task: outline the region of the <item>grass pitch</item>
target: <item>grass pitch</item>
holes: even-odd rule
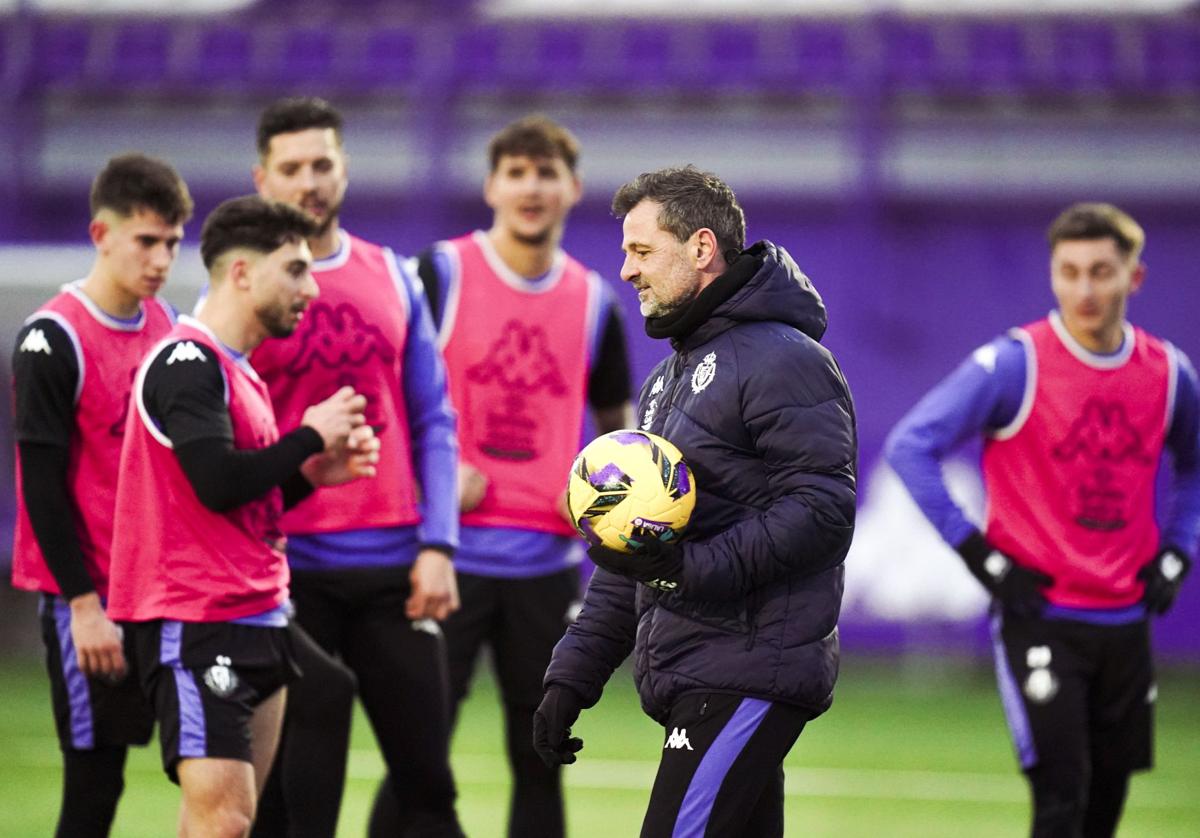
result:
[[[994,686],[986,667],[953,665],[931,659],[910,659],[901,663],[865,660],[850,653],[846,659],[833,710],[807,727],[785,764],[788,834],[818,837],[1006,838],[1027,834],[1028,802],[1024,782],[1017,772]],[[597,708],[586,711],[574,730],[586,740],[578,763],[566,769],[568,823],[573,838],[620,838],[637,834],[662,745],[662,730],[640,713],[629,673],[618,671]],[[37,661],[0,662],[0,836],[22,838],[52,834],[59,793],[59,764],[45,678]],[[1120,832],[1121,838],[1193,838],[1200,833],[1200,670],[1165,670],[1160,680],[1156,771],[1135,777]],[[501,746],[502,725],[494,685],[483,671],[463,711],[453,747],[463,826],[472,838],[495,838],[504,834],[509,777]],[[134,838],[174,835],[178,792],[160,771],[157,744],[131,752],[124,795],[113,835]],[[364,716],[356,716],[339,836],[363,836],[373,793],[383,769]]]

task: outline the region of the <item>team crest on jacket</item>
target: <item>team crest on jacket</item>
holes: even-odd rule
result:
[[[709,352],[702,360],[693,373],[691,383],[693,393],[698,394],[709,386],[715,376],[716,368],[716,359],[715,352]]]
[[[215,695],[221,698],[228,698],[238,686],[239,681],[236,674],[231,667],[231,658],[219,654],[216,658],[216,664],[204,671],[203,679],[209,690]]]

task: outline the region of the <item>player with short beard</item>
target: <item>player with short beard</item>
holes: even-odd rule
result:
[[[198,318],[184,317],[138,368],[121,456],[108,614],[122,623],[134,649],[140,681],[159,721],[164,769],[182,788],[180,834],[240,837],[248,833],[279,735],[287,683],[295,678],[294,633],[289,630],[288,573],[278,521],[285,510],[313,492],[314,486],[339,484],[374,475],[380,445],[361,414],[366,401],[347,386],[304,411],[294,431],[280,437],[267,389],[247,362],[247,355],[268,336],[293,332],[318,290],[310,274],[311,254],[304,239],[313,229],[309,218],[289,207],[252,196],[223,202],[207,218],[201,234],[201,253],[212,289]]]
[[[980,347],[902,419],[889,436],[886,455],[922,510],[992,597],[992,626],[998,682],[1013,741],[1033,795],[1032,836],[1112,836],[1120,817],[1132,772],[1152,766],[1155,687],[1148,618],[1168,611],[1190,566],[1200,533],[1200,404],[1196,374],[1186,356],[1173,345],[1131,325],[1125,318],[1130,297],[1143,286],[1147,269],[1140,259],[1145,233],[1132,217],[1110,204],[1084,203],[1066,208],[1048,228],[1050,286],[1058,306],[1049,315]],[[971,523],[946,490],[940,462],[962,441],[983,438],[982,474],[988,498],[983,528]],[[1156,516],[1156,483],[1163,452],[1172,454],[1174,480],[1168,514]]]
[[[252,173],[260,195],[285,202],[309,215],[318,225],[308,239],[314,257],[313,276],[322,293],[293,337],[264,343],[249,359],[267,384],[282,423],[294,422],[306,405],[349,384],[367,397],[366,416],[382,441],[377,480],[319,490],[283,517],[298,622],[328,653],[338,656],[357,676],[358,690],[402,806],[404,827],[436,835],[460,835],[454,804],[456,794],[450,767],[445,645],[438,623],[459,606],[452,557],[458,541],[455,432],[442,363],[420,285],[400,265],[391,251],[344,232],[337,218],[348,183],[341,115],[328,103],[315,97],[278,100],[261,114],[257,135],[259,160]],[[349,703],[330,695],[320,674],[301,679],[291,690],[282,750],[254,835],[329,835],[334,831],[346,764]]]
[[[505,715],[505,737],[513,778],[508,835],[553,837],[565,831],[560,768],[543,764],[531,747],[532,715],[541,697],[541,679],[553,648],[578,606],[582,550],[565,510],[564,480],[581,441],[585,410],[589,405],[599,434],[631,425],[630,379],[622,326],[615,301],[604,280],[560,249],[566,218],[581,196],[578,141],[567,129],[544,116],[528,116],[505,127],[492,138],[488,151],[490,168],[482,193],[494,216],[491,228],[437,243],[417,260],[445,356],[452,400],[459,416],[461,544],[455,558],[463,607],[444,623],[449,653],[451,697],[455,711],[466,696],[479,653],[485,645],[492,649]],[[371,821],[370,836],[395,835],[395,801],[382,785]]]
[[[118,628],[103,613],[109,577],[117,466],[134,371],[144,354],[171,329],[175,315],[170,306],[153,297],[167,279],[193,205],[185,183],[167,163],[135,153],[112,158],[92,182],[89,232],[97,253],[88,277],[68,285],[26,321],[12,353],[17,451],[17,516],[12,565],[14,587],[41,592],[40,612],[52,690],[52,700],[63,757],[63,792],[56,835],[86,838],[107,835],[122,791],[127,745],[148,742],[154,718],[128,669],[129,653]]]

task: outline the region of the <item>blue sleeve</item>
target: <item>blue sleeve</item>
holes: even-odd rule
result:
[[[556,685],[568,687],[582,697],[584,708],[593,706],[600,698],[605,685],[615,670],[633,650],[637,633],[636,586],[634,580],[597,568],[589,581],[579,616],[568,628],[555,647],[543,681],[545,687]]]
[[[942,461],[949,452],[970,438],[1009,425],[1017,415],[1024,395],[1026,354],[1023,345],[1016,338],[1002,337],[978,349],[953,372],[920,400],[900,421],[889,435],[885,448],[886,459],[902,480],[920,509],[950,545],[958,546],[977,528],[951,498],[942,474]]]
[[[437,344],[432,319],[420,284],[397,262],[396,273],[410,303],[408,330],[403,359],[403,388],[407,409],[415,469],[422,492],[422,522],[419,529],[421,545],[436,545],[456,548],[458,544],[458,510],[456,417],[450,404],[445,369]]]
[[[434,297],[437,301],[436,310],[432,311],[433,319],[436,328],[440,330],[443,325],[446,307],[450,290],[450,278],[453,272],[450,256],[442,246],[436,245],[429,250],[431,264],[434,270],[437,292]]]
[[[1197,374],[1187,357],[1181,352],[1174,350],[1178,361],[1174,410],[1166,445],[1172,456],[1174,480],[1162,536],[1162,543],[1176,545],[1190,555],[1195,554],[1200,533],[1200,387],[1197,382]]]

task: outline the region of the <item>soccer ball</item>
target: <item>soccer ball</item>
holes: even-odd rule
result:
[[[687,525],[694,508],[696,489],[692,474],[678,449],[663,437],[637,430],[617,430],[601,436],[589,443],[577,456],[572,465],[567,498],[571,518],[582,537],[592,546],[599,544],[623,552],[635,552],[650,538],[666,541],[678,540]]]

